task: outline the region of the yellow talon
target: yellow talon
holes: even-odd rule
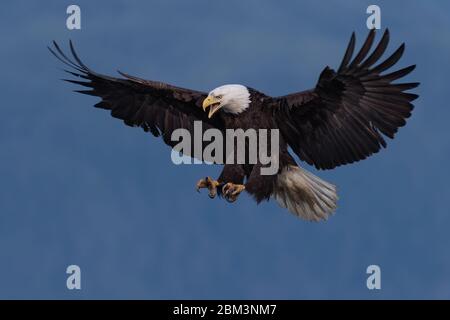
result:
[[[204,178],[206,179],[201,179],[197,182],[196,187],[197,191],[199,192],[200,188],[207,188],[209,191],[209,196],[210,198],[214,198],[217,194],[217,187],[220,183],[217,181],[209,177]]]
[[[229,182],[222,187],[222,192],[224,197],[228,202],[232,202],[236,201],[238,197],[243,190],[245,190],[245,186],[241,184],[234,184],[230,182]]]

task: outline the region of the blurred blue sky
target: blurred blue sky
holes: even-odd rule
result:
[[[404,41],[407,46],[400,67],[415,63],[419,66],[407,80],[422,82],[413,116],[386,150],[365,161],[331,171],[313,172],[338,185],[340,198],[338,212],[326,223],[309,223],[296,218],[273,202],[257,205],[245,194],[234,204],[209,199],[205,193],[197,194],[193,188],[197,180],[206,175],[217,176],[222,168],[204,165],[176,166],[170,161],[170,149],[159,140],[140,130],[127,127],[104,111],[91,107],[98,99],[73,93],[74,86],[57,80],[65,76],[60,70],[61,64],[48,53],[46,47],[54,38],[67,48],[68,38],[73,40],[84,62],[99,72],[114,74],[116,69],[147,78],[207,91],[223,83],[243,83],[271,95],[280,95],[313,87],[324,65],[338,66],[352,31],[356,31],[358,43],[367,35],[365,11],[370,1],[298,1],[294,2],[258,1],[173,1],[110,1],[106,2],[76,1],[82,11],[82,31],[68,31],[65,26],[67,1],[11,1],[3,3],[0,13],[1,46],[0,189],[0,298],[290,298],[450,298],[450,210],[445,202],[450,196],[448,164],[450,160],[449,108],[450,4],[436,1],[377,1],[382,10],[382,27],[391,29],[390,53]],[[82,291],[67,291],[65,268],[71,264],[80,265],[82,272]],[[381,265],[382,289],[376,292],[366,289],[366,267],[371,264]]]

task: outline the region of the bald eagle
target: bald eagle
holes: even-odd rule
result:
[[[80,79],[65,80],[89,88],[76,92],[101,97],[95,107],[109,110],[112,116],[123,120],[126,125],[139,127],[157,137],[161,136],[164,142],[173,148],[177,142],[171,140],[172,133],[180,127],[194,133],[194,122],[201,121],[203,131],[212,128],[222,131],[229,129],[278,129],[280,134],[279,140],[279,169],[275,175],[261,175],[261,163],[225,164],[218,180],[208,177],[199,180],[196,189],[207,188],[211,199],[218,195],[233,203],[244,189],[258,202],[272,198],[295,215],[310,221],[326,220],[335,210],[337,200],[336,187],[300,167],[291,154],[290,149],[302,160],[318,169],[330,169],[364,159],[386,147],[385,137],[393,138],[399,127],[403,127],[413,108],[412,102],[419,96],[405,91],[418,87],[419,83],[392,83],[413,71],[415,64],[393,72],[388,70],[398,62],[404,51],[404,43],[385,60],[378,64],[389,43],[389,30],[385,31],[381,39],[369,55],[375,38],[375,31],[371,30],[360,50],[352,59],[355,46],[355,33],[352,34],[342,61],[337,71],[327,66],[322,71],[316,85],[313,89],[277,97],[272,97],[249,87],[241,85],[223,85],[207,93],[178,87],[160,82],[146,80],[120,72],[121,78],[111,77],[94,72],[80,60],[70,42],[71,59],[66,55],[53,40],[54,47],[49,49],[56,57],[72,69],[66,72]]]

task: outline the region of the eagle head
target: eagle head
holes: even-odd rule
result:
[[[250,94],[248,90],[245,86],[236,84],[228,84],[216,88],[210,92],[203,102],[203,108],[205,112],[208,107],[209,109],[208,119],[212,117],[214,113],[221,109],[225,112],[234,114],[238,114],[242,112],[247,109],[250,103]]]

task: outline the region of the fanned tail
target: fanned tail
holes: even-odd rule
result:
[[[292,213],[306,220],[315,221],[326,220],[335,210],[337,206],[336,203],[338,199],[335,186],[323,180],[309,172],[297,166],[288,166],[278,175],[273,194],[273,196],[282,207],[286,208]]]

